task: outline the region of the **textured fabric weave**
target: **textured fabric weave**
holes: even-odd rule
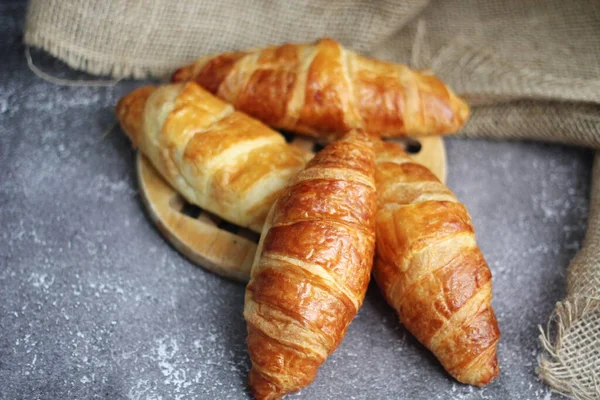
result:
[[[545,352],[541,355],[538,370],[540,378],[562,393],[578,399],[600,399],[600,152],[596,152],[593,170],[593,178],[588,228],[583,246],[569,266],[567,280],[567,297],[557,304],[547,328],[540,336]]]
[[[324,36],[332,37],[362,54],[407,64],[414,68],[431,69],[473,105],[472,118],[459,135],[503,139],[531,139],[591,147],[600,150],[600,2],[585,0],[488,0],[324,0],[302,1],[236,0],[208,1],[186,0],[30,0],[25,35],[26,44],[44,49],[77,69],[118,78],[164,76],[201,55],[287,42],[310,42]],[[569,269],[567,298],[559,304],[541,340],[546,351],[540,359],[539,376],[560,392],[582,399],[600,398],[600,308],[598,304],[600,281],[600,151],[596,157],[590,220],[586,242]]]

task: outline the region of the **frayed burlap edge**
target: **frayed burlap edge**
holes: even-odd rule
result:
[[[66,44],[56,42],[37,32],[33,31],[26,31],[24,38],[24,43],[29,46],[39,48],[58,58],[67,64],[71,68],[89,73],[95,75],[118,77],[131,77],[135,79],[158,78],[164,79],[173,69],[166,66],[158,66],[150,68],[143,68],[120,61],[113,60],[109,60],[106,56],[101,54],[96,57],[88,53],[83,55],[80,50],[73,48]]]
[[[600,371],[594,369],[593,365],[589,368],[581,368],[579,363],[586,358],[587,353],[584,345],[579,341],[568,341],[569,335],[579,327],[583,325],[595,325],[589,323],[589,318],[598,318],[597,314],[600,313],[600,299],[585,297],[573,297],[557,303],[545,330],[540,326],[540,340],[544,351],[539,358],[539,365],[536,370],[540,379],[552,387],[554,391],[570,398],[586,400],[600,399]],[[596,339],[586,345],[590,346],[600,345],[600,332],[589,332],[589,335],[595,335]],[[578,356],[573,358],[573,353]]]

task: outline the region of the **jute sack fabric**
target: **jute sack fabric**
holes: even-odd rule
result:
[[[73,67],[95,74],[137,78],[166,76],[176,68],[202,55],[287,42],[309,42],[324,36],[332,37],[362,54],[407,64],[414,68],[431,69],[473,105],[471,119],[460,134],[467,137],[540,140],[591,147],[600,150],[600,2],[586,0],[488,1],[464,0],[323,0],[301,1],[237,0],[207,1],[187,0],[30,0],[24,39],[26,44],[44,49]],[[596,157],[588,236],[584,246],[569,268],[568,295],[558,306],[541,338],[545,352],[540,358],[539,375],[555,389],[573,397],[584,399],[600,398],[600,309],[599,303],[600,270],[600,151]]]
[[[600,151],[595,158],[593,169],[593,178],[588,228],[583,246],[569,266],[567,280],[567,294],[565,299],[558,303],[549,321],[547,330],[542,330],[540,338],[545,352],[541,355],[538,368],[539,376],[556,390],[577,399],[600,399]]]

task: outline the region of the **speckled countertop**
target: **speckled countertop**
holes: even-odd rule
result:
[[[140,83],[122,82],[113,87],[95,88],[61,87],[44,82],[30,73],[23,55],[22,35],[25,7],[24,1],[0,2],[0,240],[0,399],[247,399],[245,385],[249,362],[245,349],[245,327],[242,315],[244,286],[220,278],[188,262],[163,240],[147,217],[137,192],[131,146],[118,128],[113,129],[115,101]],[[316,399],[548,399],[558,397],[537,380],[534,371],[538,349],[538,324],[544,324],[556,301],[561,299],[566,268],[584,236],[592,152],[582,149],[532,143],[513,143],[448,139],[449,184],[473,215],[479,243],[494,274],[494,305],[502,332],[499,355],[502,372],[498,380],[483,390],[461,385],[449,378],[431,355],[404,330],[372,284],[363,307],[339,349],[327,361],[313,385],[289,398]],[[59,77],[81,78],[59,62],[34,51],[34,59],[41,68]]]

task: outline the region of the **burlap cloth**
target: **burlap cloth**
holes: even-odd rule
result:
[[[565,1],[559,0],[513,1],[343,0],[284,1],[257,0],[31,0],[24,37],[26,44],[44,49],[75,68],[116,78],[162,76],[200,55],[285,42],[308,42],[323,36],[335,37],[348,47],[367,55],[405,63],[415,68],[431,69],[473,105],[472,118],[460,134],[464,136],[506,139],[532,139],[586,146],[600,150],[600,2],[592,0]],[[596,157],[588,233],[584,246],[569,268],[567,297],[557,306],[548,328],[542,335],[543,353],[540,358],[539,376],[559,392],[581,399],[600,398],[600,151]]]

